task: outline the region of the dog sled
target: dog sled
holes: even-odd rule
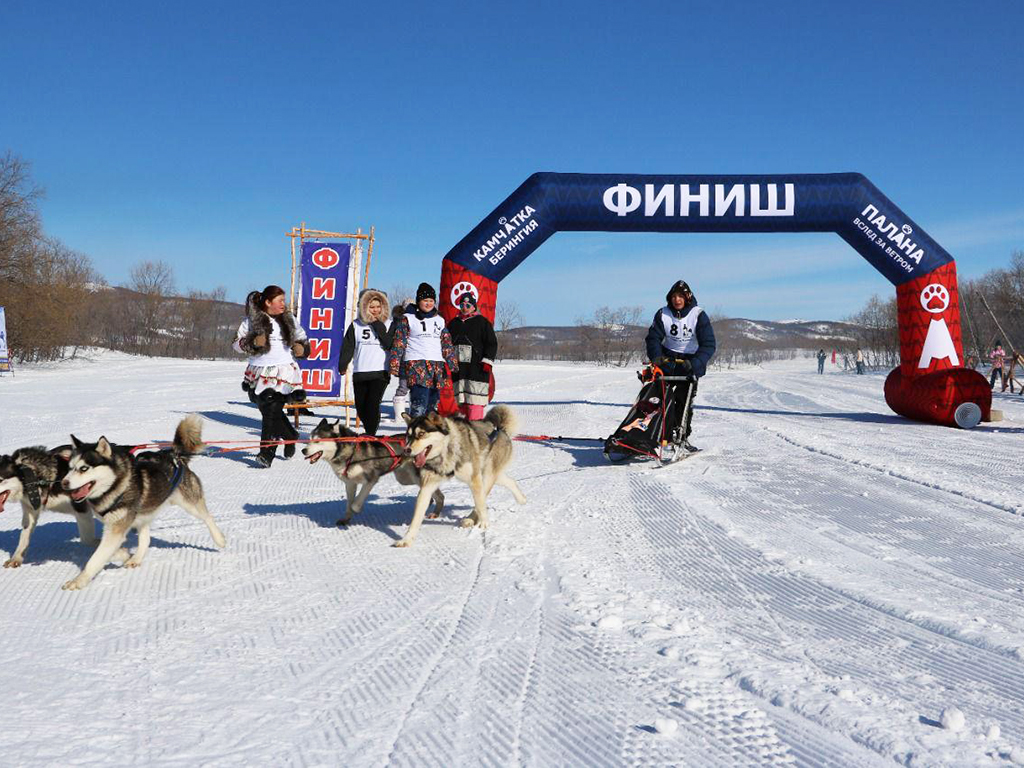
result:
[[[606,439],[604,446],[604,455],[614,465],[636,460],[652,460],[660,465],[674,463],[693,455],[697,452],[686,447],[684,437],[678,428],[673,435],[671,425],[676,423],[675,412],[678,407],[684,407],[683,415],[689,409],[695,388],[687,385],[695,378],[688,376],[665,376],[657,365],[651,365],[637,374],[643,385],[632,407],[615,432]],[[680,406],[675,399],[677,386],[687,386],[686,402]]]

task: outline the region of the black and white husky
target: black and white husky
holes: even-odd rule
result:
[[[167,503],[179,506],[206,524],[216,545],[225,547],[225,538],[207,510],[201,481],[187,466],[191,456],[202,448],[200,417],[193,414],[179,422],[170,450],[145,452],[134,456],[125,448],[112,445],[104,436],[95,443],[84,443],[72,435],[74,449],[69,462],[69,470],[62,483],[74,502],[88,501],[94,514],[104,523],[99,546],[78,576],[63,585],[63,589],[76,590],[85,587],[111,559],[126,560],[125,567],[136,567],[141,564],[150,543],[150,526],[158,511]],[[130,528],[138,529],[138,547],[131,557],[122,547]]]
[[[3,563],[4,568],[18,568],[22,563],[33,532],[44,509],[75,515],[81,541],[88,545],[96,545],[94,521],[86,503],[72,501],[70,494],[62,488],[61,482],[67,473],[72,446],[68,445],[48,450],[42,447],[28,447],[19,449],[9,456],[0,456],[0,513],[4,510],[6,504],[22,503],[22,528],[17,547],[12,557]]]
[[[433,411],[415,419],[403,414],[407,424],[407,452],[420,474],[420,491],[416,501],[413,518],[405,537],[396,543],[397,548],[411,546],[420,528],[429,499],[443,481],[453,476],[469,485],[474,496],[474,511],[459,523],[464,527],[478,527],[484,530],[488,525],[487,498],[495,483],[508,488],[520,504],[527,502],[516,482],[504,473],[512,458],[512,438],[516,434],[517,422],[514,412],[506,406],[500,405],[491,409],[482,421],[469,421],[464,418],[443,417]]]
[[[303,449],[303,454],[312,465],[323,458],[346,487],[346,507],[344,516],[337,521],[337,525],[343,526],[348,524],[353,514],[361,511],[371,490],[382,477],[392,471],[399,484],[417,486],[421,484],[419,474],[411,460],[404,455],[404,446],[391,446],[384,440],[372,438],[360,440],[342,440],[338,438],[357,438],[358,434],[340,424],[340,419],[332,423],[323,418],[312,432],[308,443]],[[434,507],[429,516],[436,519],[444,509],[444,495],[437,488],[432,495]]]

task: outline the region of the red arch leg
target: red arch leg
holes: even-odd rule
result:
[[[885,400],[895,412],[912,419],[956,427],[956,409],[964,403],[975,403],[981,411],[981,420],[989,420],[991,410],[991,390],[982,374],[963,367],[963,354],[955,263],[950,262],[921,277],[897,287],[897,298],[901,364],[888,375],[885,385]]]

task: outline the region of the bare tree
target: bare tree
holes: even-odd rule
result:
[[[0,281],[16,280],[19,267],[23,266],[42,235],[37,203],[43,191],[30,180],[29,164],[8,152],[0,158]]]
[[[132,266],[126,287],[134,293],[126,297],[125,335],[130,339],[128,351],[143,354],[168,354],[173,343],[167,332],[170,319],[170,307],[166,299],[174,293],[173,269],[163,261],[151,261],[147,260]]]
[[[843,350],[848,354],[853,354],[858,346],[863,350],[868,367],[896,367],[900,361],[900,351],[897,301],[895,297],[885,300],[876,295],[871,297],[863,309],[846,320],[854,325],[858,326],[860,338]]]
[[[518,304],[513,301],[504,301],[497,304],[495,311],[496,330],[500,332],[506,332],[521,327],[524,321]]]
[[[415,295],[415,291],[404,283],[395,283],[388,292],[389,300],[393,307],[407,300],[414,301]]]

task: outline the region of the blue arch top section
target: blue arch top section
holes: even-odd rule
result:
[[[446,254],[446,259],[498,283],[556,231],[688,232],[836,232],[894,285],[905,283],[953,260],[951,256],[861,174],[693,175],[581,174],[540,172],[532,175]]]

